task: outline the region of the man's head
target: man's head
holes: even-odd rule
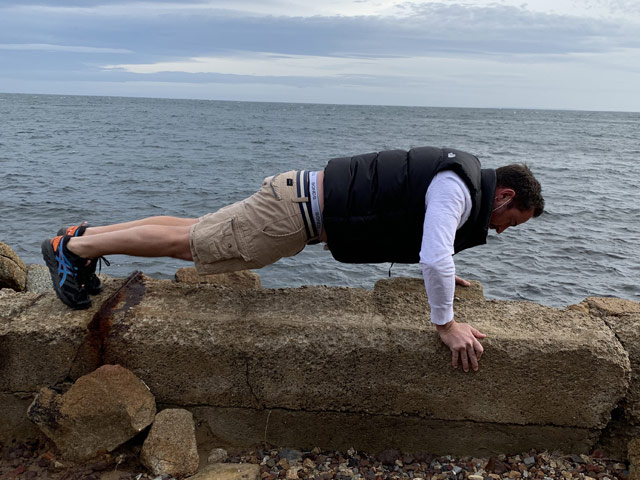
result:
[[[544,209],[544,200],[541,193],[541,185],[535,178],[526,164],[513,164],[501,167],[496,170],[497,181],[492,214],[490,221],[490,227],[500,233],[509,227],[518,225],[527,221],[531,218],[540,216]]]

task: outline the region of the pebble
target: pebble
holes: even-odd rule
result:
[[[220,463],[225,462],[228,458],[228,452],[224,449],[220,448],[216,448],[211,451],[208,457],[207,463],[209,464]]]
[[[344,451],[329,451],[316,447],[309,451],[290,449],[267,448],[250,451],[235,450],[227,454],[223,462],[236,463],[248,463],[259,465],[261,480],[398,480],[402,479],[427,480],[629,480],[628,465],[618,460],[607,459],[605,454],[583,455],[562,455],[546,452],[522,452],[518,455],[508,456],[500,454],[488,458],[470,457],[436,456],[424,452],[408,453],[393,449],[367,453],[351,448]],[[55,453],[54,447],[44,442],[34,444],[0,445],[0,478],[35,480],[43,479],[58,480],[99,480],[107,472],[113,472],[116,468],[120,475],[119,480],[172,480],[167,478],[153,476],[137,463],[138,454],[130,453],[109,456],[83,465],[75,465],[62,461]]]

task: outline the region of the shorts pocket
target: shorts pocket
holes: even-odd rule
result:
[[[222,222],[206,226],[197,233],[203,241],[197,250],[197,254],[201,263],[205,264],[218,262],[226,260],[237,259],[249,260],[243,240],[239,233],[238,222],[236,216]]]
[[[263,247],[267,247],[279,258],[292,256],[300,252],[306,246],[306,232],[303,226],[299,226],[296,221],[296,216],[269,223],[262,228],[262,234],[268,238]]]

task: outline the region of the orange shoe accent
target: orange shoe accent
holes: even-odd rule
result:
[[[78,225],[76,226],[72,226],[67,228],[65,234],[74,237],[76,232],[80,226]]]
[[[62,236],[58,236],[50,240],[53,247],[54,252],[57,252],[59,244],[63,237]]]

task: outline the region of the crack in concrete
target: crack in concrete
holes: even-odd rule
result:
[[[125,280],[119,288],[102,303],[87,326],[88,335],[79,347],[72,361],[66,379],[72,379],[72,372],[75,367],[80,356],[84,353],[92,356],[92,371],[103,365],[107,339],[113,325],[113,318],[115,314],[120,313],[127,314],[130,310],[141,302],[144,297],[146,290],[141,271],[134,271]]]
[[[264,406],[254,391],[250,381],[249,360],[246,356],[244,359],[245,365],[245,379],[247,386],[249,389],[250,393],[254,400],[256,404],[260,406],[262,408],[264,408]]]
[[[240,410],[258,412],[268,412],[270,411],[292,413],[315,414],[332,414],[349,415],[365,417],[388,418],[395,418],[438,421],[449,423],[488,425],[492,425],[504,427],[531,427],[542,428],[546,427],[555,428],[576,429],[594,432],[600,432],[601,428],[571,425],[564,425],[549,423],[542,424],[530,423],[497,422],[468,419],[450,419],[406,413],[388,413],[388,414],[346,410],[324,409],[320,410],[304,409],[298,409],[283,407],[273,407],[264,405],[259,408],[251,407],[234,407],[209,404],[182,403],[180,404],[158,402],[158,406],[162,406],[162,408],[182,408],[186,409],[195,408],[214,408],[224,410]]]

